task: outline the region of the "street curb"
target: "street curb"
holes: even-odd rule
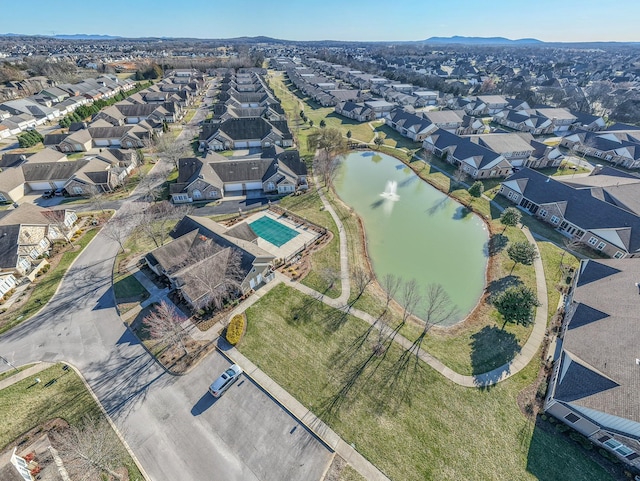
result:
[[[150,481],[152,479],[146,472],[139,461],[136,456],[107,412],[104,408],[99,400],[82,374],[79,369],[72,364],[65,361],[58,361],[71,367],[79,377],[107,420],[114,431],[124,446],[126,450],[133,460],[139,470],[142,474],[145,480]]]
[[[28,321],[33,318],[40,314],[47,306],[51,300],[57,295],[70,269],[73,267],[77,260],[88,247],[93,243],[100,233],[102,226],[98,231],[91,241],[80,251],[76,257],[69,266],[66,271],[61,278],[56,289],[47,303],[41,306],[41,308],[26,319],[22,320],[18,325]],[[112,216],[115,215],[115,210]]]
[[[48,362],[44,361],[38,361],[36,362],[23,365],[18,367],[21,367],[27,365],[35,365],[33,366],[43,365],[42,369],[38,372],[42,371],[58,364],[63,364],[71,367],[78,376],[89,393],[98,406],[112,428],[125,448],[127,452],[131,457],[139,470],[142,474],[145,480],[150,481],[152,479],[146,472],[115,424],[102,405],[82,374],[77,367],[70,363],[65,361]],[[30,375],[38,374],[36,373]]]

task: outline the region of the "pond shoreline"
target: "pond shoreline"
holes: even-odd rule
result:
[[[423,287],[434,282],[449,283],[450,295],[455,305],[460,305],[460,299],[468,301],[470,296],[465,296],[467,287],[474,290],[474,302],[464,304],[459,308],[461,316],[453,323],[436,327],[446,331],[462,325],[485,300],[492,258],[488,255],[487,248],[491,238],[491,230],[484,217],[442,191],[421,177],[403,161],[387,154],[370,151],[360,151],[349,155],[359,159],[350,161],[348,156],[342,163],[351,162],[350,167],[359,173],[363,165],[357,163],[370,157],[377,164],[386,162],[384,177],[372,178],[371,169],[356,177],[360,189],[355,195],[357,200],[345,198],[342,183],[352,191],[345,165],[341,166],[340,178],[332,190],[336,199],[350,212],[356,215],[358,225],[362,232],[358,235],[364,261],[369,271],[374,274],[376,288],[385,293],[380,281],[386,273],[398,274],[394,267],[390,270],[388,265],[395,264],[396,259],[383,244],[401,239],[398,252],[405,252],[400,260],[413,269],[413,273],[405,278],[417,277],[423,283]],[[369,188],[372,184],[398,184],[399,196],[394,200],[387,200],[381,195],[379,201],[369,190],[363,196],[361,190]],[[387,256],[381,262],[376,260],[371,248],[372,229],[364,227],[373,220],[378,228],[377,247],[379,255]],[[399,225],[409,234],[399,237],[390,237],[382,224],[392,222],[396,223],[394,231],[397,235]],[[415,216],[423,214],[422,207],[433,204],[427,211],[429,224],[415,222]],[[469,246],[469,242],[482,236],[482,253]],[[405,201],[393,220],[391,213],[400,197]],[[449,268],[449,258],[463,263],[460,269]],[[412,259],[416,255],[425,260],[425,267],[416,266]],[[420,250],[425,244],[432,250],[434,245],[438,246],[438,253]],[[424,233],[426,237],[420,237],[415,245],[411,243],[411,236]],[[371,217],[373,209],[387,209],[386,216],[377,213]],[[464,273],[466,268],[475,269],[475,277]],[[443,235],[451,235],[450,242],[443,244]],[[370,201],[375,198],[373,202],[363,208],[364,197]],[[474,227],[468,223],[470,214],[473,218]],[[431,272],[427,268],[435,263],[435,270]],[[395,298],[395,303],[402,309],[401,303]],[[414,317],[420,319],[421,313],[416,313]],[[445,247],[444,255],[437,254]],[[389,174],[392,161],[394,170]],[[411,195],[416,199],[408,199],[406,195]],[[441,223],[434,229],[434,223]],[[384,202],[392,203],[385,206]]]

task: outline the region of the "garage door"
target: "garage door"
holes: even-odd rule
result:
[[[96,139],[95,141],[95,145],[99,147],[102,146],[109,146],[109,140],[107,139]]]
[[[234,183],[232,184],[226,184],[224,187],[225,192],[236,192],[241,191],[243,190],[242,185],[241,183]]]
[[[260,182],[248,182],[250,183],[246,183],[246,189],[249,190],[258,190],[262,189],[262,183]]]
[[[29,182],[28,184],[30,189],[33,190],[39,191],[40,190],[47,190],[51,189],[51,186],[49,182]]]
[[[244,141],[240,142],[235,142],[235,148],[247,148],[248,146],[248,142]]]
[[[54,181],[55,187],[58,188],[63,188],[65,186],[66,182],[66,180],[63,180],[59,181]]]
[[[261,141],[249,141],[249,147],[260,147],[261,145]]]

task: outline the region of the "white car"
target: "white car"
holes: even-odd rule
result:
[[[219,397],[234,383],[235,383],[240,376],[244,372],[237,364],[233,364],[215,381],[211,384],[209,388],[209,392],[215,397]]]

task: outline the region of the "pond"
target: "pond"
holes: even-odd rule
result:
[[[393,274],[404,280],[416,279],[417,283],[423,288],[432,283],[440,283],[458,309],[458,315],[447,324],[454,324],[467,316],[477,303],[484,289],[487,260],[488,231],[483,221],[463,206],[422,180],[402,162],[386,154],[370,152],[358,152],[347,155],[341,164],[334,184],[339,197],[361,217],[365,229],[368,252],[376,277],[380,280],[387,274]]]

